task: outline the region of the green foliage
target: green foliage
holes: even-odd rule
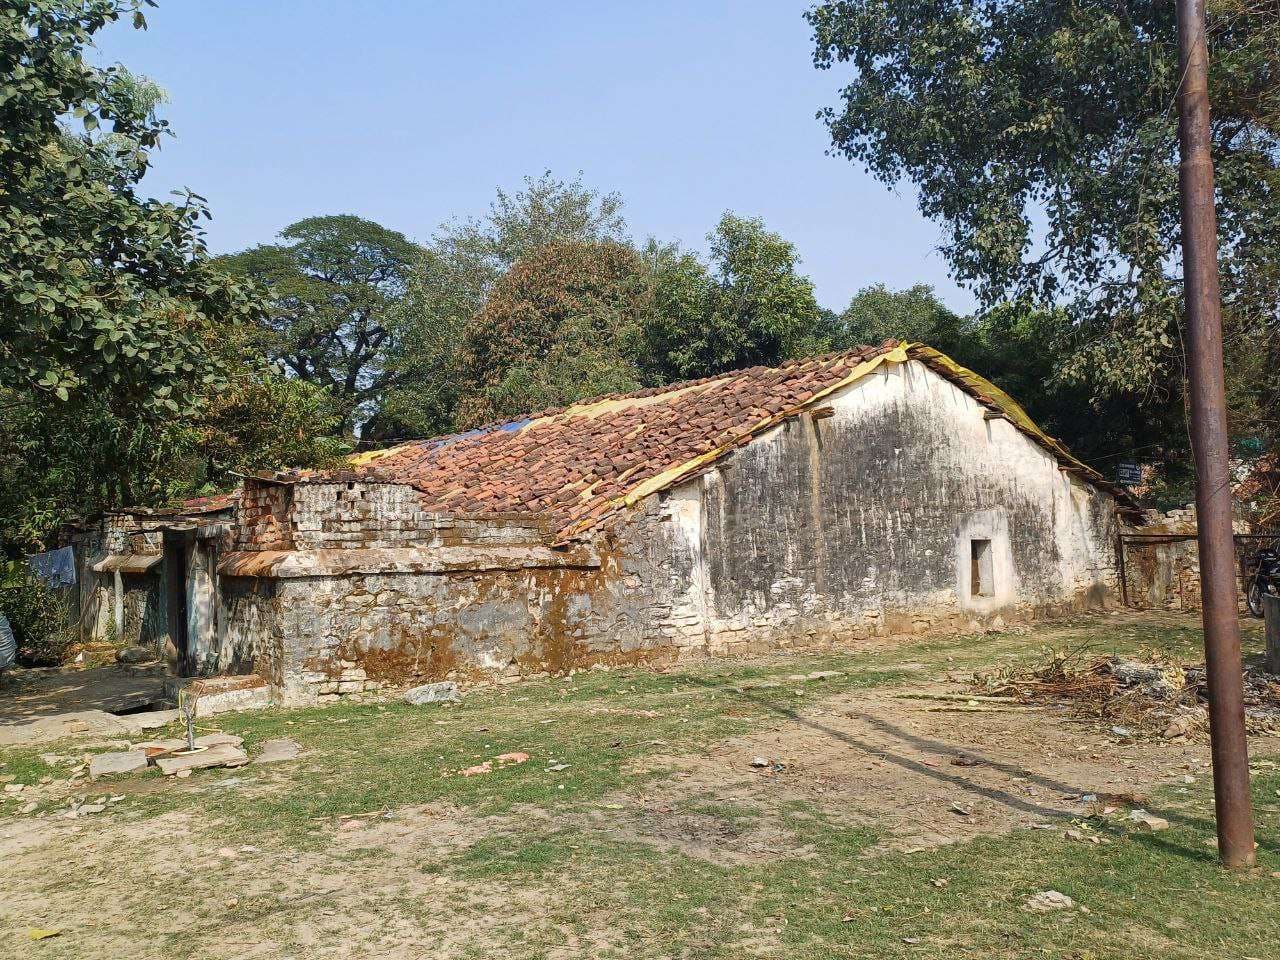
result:
[[[192,435],[181,417],[168,422],[138,416],[128,403],[117,403],[113,395],[81,392],[67,403],[38,398],[21,400],[0,391],[0,405],[7,405],[8,415],[0,420],[0,544],[12,552],[38,551],[53,546],[53,534],[67,521],[107,507],[165,502],[185,490],[179,478],[198,467],[200,460]]]
[[[793,245],[767,229],[761,220],[726,212],[709,238],[711,267],[709,271],[691,254],[651,245],[648,254],[654,269],[655,313],[645,332],[646,350],[645,362],[651,379],[662,382],[705,376],[740,367],[776,363],[788,357],[820,352],[829,345],[822,334],[823,318],[814,297],[812,283],[798,272],[798,257]]]
[[[603,195],[582,185],[581,177],[565,182],[546,172],[539,177],[525,177],[523,188],[512,194],[499,189],[486,217],[446,224],[413,263],[405,297],[394,307],[399,326],[408,332],[391,343],[386,362],[394,380],[361,433],[372,440],[428,436],[451,431],[457,424],[455,408],[464,394],[474,398],[479,390],[464,362],[463,331],[474,326],[496,286],[518,261],[539,255],[540,249],[557,242],[587,245],[626,242],[621,199],[615,194]],[[559,346],[548,370],[542,369],[535,357],[522,360],[510,370],[510,382],[480,385],[493,394],[492,399],[463,412],[463,420],[525,403],[538,406],[568,395],[555,383],[568,381],[576,364],[589,382],[600,385],[632,382],[627,375],[619,379],[601,369],[615,364],[607,346],[591,344],[586,356],[573,357],[577,342],[571,338]]]
[[[584,186],[580,176],[571,181],[562,181],[546,170],[539,178],[525,177],[523,188],[512,194],[500,189],[485,218],[446,225],[432,243],[433,252],[450,266],[449,272],[462,293],[470,298],[473,310],[478,310],[489,290],[507,270],[542,247],[560,240],[584,244],[603,242],[626,243],[626,225],[621,213],[623,203],[618,193],[601,194]]]
[[[834,147],[890,185],[906,179],[917,189],[921,212],[944,223],[950,235],[943,249],[958,279],[972,284],[986,307],[1008,299],[1064,304],[1079,335],[1068,371],[1104,389],[1168,395],[1180,372],[1178,335],[1181,307],[1175,94],[1178,81],[1174,4],[1150,1],[1137,3],[982,0],[843,0],[819,3],[807,15],[815,33],[815,62],[821,69],[848,63],[853,70],[838,107],[824,111]],[[1221,0],[1209,4],[1215,161],[1217,166],[1225,301],[1244,322],[1274,331],[1280,295],[1280,132],[1279,5]]]
[[[70,619],[68,603],[63,596],[50,589],[38,578],[24,570],[19,576],[6,578],[0,585],[0,611],[7,617],[14,632],[19,662],[29,666],[57,666],[63,662],[76,638]]]
[[[463,381],[468,386],[459,403],[456,420],[464,427],[600,394],[639,388],[639,372],[632,360],[651,306],[649,285],[643,262],[631,247],[612,241],[586,243],[562,240],[533,249],[496,283],[484,307],[464,331],[460,359]]]
[[[919,284],[902,291],[890,291],[881,283],[860,290],[840,317],[840,346],[846,348],[861,344],[874,345],[892,339],[924,342],[965,363],[972,350],[972,323],[945,306],[936,296],[931,286]]]
[[[219,259],[218,264],[229,272],[258,281],[270,292],[270,306],[260,326],[257,349],[292,376],[327,390],[341,409],[341,426],[349,432],[373,411],[378,397],[396,385],[404,373],[387,359],[400,350],[398,341],[413,336],[412,326],[404,326],[405,314],[396,308],[406,295],[412,266],[421,250],[403,235],[357,216],[341,215],[306,218],[281,230],[282,244],[263,245]]]
[[[202,486],[224,489],[235,484],[233,473],[267,472],[290,467],[319,468],[336,466],[342,456],[351,451],[348,442],[338,436],[342,421],[340,407],[329,393],[317,385],[245,363],[230,380],[228,389],[206,399],[204,416],[194,426],[195,444],[206,462],[205,474],[190,479],[191,492],[202,492]]]
[[[140,198],[135,190],[167,125],[154,115],[158,89],[117,66],[98,68],[84,58],[94,34],[127,13],[142,27],[141,0],[5,0],[0,5],[0,265],[0,387],[66,399],[88,389],[127,395],[139,414],[167,415],[183,410],[191,395],[217,382],[220,372],[201,351],[201,334],[214,317],[226,324],[253,314],[252,292],[213,269],[206,257],[199,220],[207,214],[202,199],[189,193],[175,203]]]
[[[0,390],[0,474],[0,552],[27,553],[52,547],[57,530],[70,520],[121,505],[163,505],[192,496],[230,489],[239,481],[231,472],[328,465],[348,447],[334,436],[340,419],[329,396],[316,386],[284,377],[227,349],[219,361],[227,372],[221,388],[198,399],[201,415],[158,421],[137,417],[128,405],[117,405],[110,394],[79,394],[67,403],[44,400],[19,402]]]

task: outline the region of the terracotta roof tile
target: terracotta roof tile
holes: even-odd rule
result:
[[[426,510],[482,516],[534,511],[544,517],[560,542],[606,524],[629,503],[695,474],[730,450],[795,413],[798,409],[842,384],[859,365],[895,351],[899,342],[890,340],[879,346],[782,363],[778,368],[756,367],[633,393],[605,396],[452,435],[409,443],[353,458],[352,467],[339,473],[294,475],[297,480],[325,481],[338,477],[407,484],[419,490]],[[989,402],[987,381],[958,375],[935,350],[904,344],[905,356],[920,360],[983,402]],[[1060,457],[1071,456],[1029,422],[1020,428]],[[1102,477],[1088,470],[1089,480],[1116,492]],[[1007,397],[999,405],[1017,407]]]
[[[884,345],[800,361],[790,361],[777,368],[757,367],[628,394],[606,396],[449,436],[409,443],[360,458],[353,472],[364,479],[406,483],[421,491],[424,509],[479,515],[523,511],[545,513],[562,536],[586,531],[622,508],[622,499],[642,484],[716,451],[735,445],[844,379],[853,367],[898,345],[891,340]],[[348,479],[352,469],[308,476],[310,480]]]

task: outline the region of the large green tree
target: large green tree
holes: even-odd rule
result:
[[[385,367],[392,380],[361,434],[374,442],[449,432],[455,425],[455,406],[464,394],[474,396],[478,388],[464,364],[461,352],[464,332],[485,308],[491,293],[518,261],[535,256],[540,249],[560,241],[572,244],[628,243],[620,196],[602,193],[584,186],[580,177],[566,181],[546,172],[537,177],[526,177],[517,191],[499,189],[485,216],[446,223],[435,234],[412,265],[405,297],[392,306],[397,323],[414,334],[396,338],[389,346]],[[528,365],[522,375],[529,385],[508,397],[523,395],[535,403],[535,397],[557,395],[557,390],[535,384],[534,367]]]
[[[922,342],[934,347],[964,363],[969,363],[973,358],[972,321],[953,311],[938,299],[932,287],[921,283],[900,291],[892,291],[882,284],[874,284],[857,292],[846,309],[840,316],[839,345],[879,344],[890,338]]]
[[[256,304],[247,289],[214,269],[207,258],[199,223],[206,213],[202,199],[188,192],[175,203],[146,198],[137,190],[167,124],[155,115],[155,89],[119,66],[97,67],[84,56],[96,33],[123,16],[131,15],[135,26],[144,27],[140,0],[0,0],[0,387],[13,391],[12,402],[29,404],[91,392],[129,406],[134,416],[175,412],[219,375],[202,348],[202,333],[212,322],[231,323],[251,315]]]
[[[342,427],[350,433],[375,411],[382,397],[413,372],[405,364],[392,362],[417,335],[415,314],[398,309],[408,290],[412,269],[423,251],[399,233],[362,218],[348,215],[309,217],[280,231],[281,243],[258,246],[217,260],[223,270],[258,281],[269,293],[270,305],[261,325],[257,349],[292,376],[326,389],[340,408]]]
[[[828,0],[810,9],[818,67],[847,69],[839,104],[823,111],[835,148],[891,185],[906,179],[916,189],[922,212],[945,223],[949,236],[943,248],[958,279],[971,284],[987,307],[1010,298],[1063,305],[1077,333],[1071,366],[1104,388],[1161,393],[1178,384],[1181,298],[1175,98],[1179,79],[1174,4],[1160,0],[1118,3],[1109,0]],[[1212,65],[1213,147],[1219,192],[1224,291],[1230,327],[1251,343],[1262,332],[1273,342],[1280,292],[1280,8],[1275,0],[1210,0],[1208,14]]]
[[[466,326],[460,356],[465,389],[457,411],[458,425],[466,427],[599,394],[637,389],[640,385],[640,372],[634,361],[641,335],[652,309],[651,286],[641,258],[630,246],[612,241],[586,243],[560,239],[531,249],[496,283],[482,311]]]
[[[825,350],[829,333],[814,296],[812,282],[798,271],[799,258],[792,244],[766,228],[763,221],[726,212],[708,237],[711,267],[704,266],[694,255],[652,245],[647,253],[653,269],[656,307],[646,330],[646,352],[643,361],[651,379],[661,382],[704,376],[755,364],[775,364],[785,358]]]

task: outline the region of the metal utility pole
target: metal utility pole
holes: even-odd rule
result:
[[[1246,867],[1255,864],[1254,833],[1243,703],[1243,683],[1228,456],[1214,182],[1211,149],[1204,0],[1177,0],[1181,85],[1179,90],[1180,190],[1192,442],[1197,476],[1196,493],[1203,620],[1219,856],[1226,867]]]

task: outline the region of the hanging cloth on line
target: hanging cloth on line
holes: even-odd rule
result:
[[[74,551],[72,547],[64,547],[59,549],[31,555],[27,557],[27,563],[33,573],[51,586],[68,586],[76,583],[76,573]]]

